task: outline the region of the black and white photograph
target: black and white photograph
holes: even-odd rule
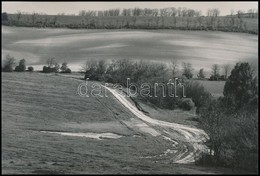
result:
[[[196,175],[201,174],[219,175],[258,174],[259,155],[258,136],[258,48],[258,1],[2,1],[1,36],[2,43],[1,76],[1,168],[3,175],[18,174],[74,175],[79,174],[87,175],[122,174]]]

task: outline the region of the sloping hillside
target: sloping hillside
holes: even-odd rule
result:
[[[121,104],[119,100],[108,91],[108,97],[90,97],[86,98],[80,97],[77,93],[77,87],[83,81],[49,74],[31,73],[3,73],[2,84],[2,173],[47,173],[51,174],[64,173],[100,173],[168,173],[175,174],[202,173],[217,172],[212,169],[208,169],[197,167],[191,164],[186,165],[178,164],[174,164],[175,156],[184,152],[192,150],[190,145],[177,138],[179,145],[176,146],[177,154],[171,151],[173,147],[173,142],[164,134],[166,138],[161,135],[153,135],[154,130],[163,130],[139,118],[132,112]],[[183,154],[180,159],[187,157],[189,153]]]

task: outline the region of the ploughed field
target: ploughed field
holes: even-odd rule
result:
[[[258,36],[250,34],[242,33],[207,31],[192,31],[170,30],[128,30],[124,29],[120,30],[92,30],[52,29],[27,28],[19,27],[12,27],[2,26],[2,59],[8,53],[18,59],[25,58],[28,64],[33,66],[37,69],[42,69],[42,65],[46,63],[46,59],[54,56],[59,63],[66,61],[68,62],[73,71],[78,71],[83,63],[88,59],[120,59],[124,58],[129,59],[141,59],[159,62],[169,61],[173,59],[182,62],[191,62],[197,73],[200,68],[204,68],[209,74],[212,64],[233,64],[239,61],[245,61],[256,64],[258,59]]]
[[[72,79],[53,74],[29,73],[3,73],[2,78],[2,173],[9,173],[100,173],[170,173],[174,174],[183,173],[219,173],[215,169],[198,167],[189,162],[195,154],[200,154],[196,151],[203,148],[202,143],[196,143],[196,133],[201,134],[199,130],[195,129],[186,128],[180,129],[179,125],[152,119],[147,116],[140,114],[129,102],[114,91],[107,91],[107,97],[80,97],[77,93],[77,87],[83,80]],[[94,82],[89,82],[90,87]]]

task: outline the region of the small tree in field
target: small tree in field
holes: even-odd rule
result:
[[[68,67],[67,64],[67,62],[66,62],[62,63],[61,69],[60,67],[61,72],[65,72]]]
[[[225,97],[234,100],[235,106],[237,109],[249,103],[258,93],[258,91],[257,78],[253,78],[253,73],[249,64],[247,63],[237,63],[233,70],[232,69],[231,74],[228,78],[224,87],[224,91],[223,93]]]
[[[183,70],[183,75],[187,78],[189,79],[193,77],[193,72],[192,74],[193,69],[191,63],[187,63],[183,62],[182,64]]]
[[[212,71],[211,75],[210,80],[218,80],[220,78],[220,74],[219,73],[220,69],[218,64],[214,64],[212,67]]]
[[[175,77],[177,76],[178,72],[178,61],[173,60],[169,63],[171,63],[170,67],[171,65],[172,76]]]
[[[229,64],[225,64],[224,66],[223,64],[223,68],[225,79],[227,79],[230,69],[230,65]]]
[[[51,68],[46,66],[43,66],[43,72],[46,73],[50,73],[51,72]]]
[[[53,70],[53,72],[58,73],[60,68],[60,65],[57,63],[55,63]]]
[[[31,66],[29,66],[28,69],[29,72],[33,72],[34,70],[35,69]]]
[[[5,56],[7,57],[6,58],[3,62],[3,66],[2,71],[7,72],[12,72],[13,71],[13,67],[15,64],[15,60],[13,56],[12,58],[9,54]]]
[[[52,67],[54,66],[55,62],[55,58],[49,58],[46,63],[47,63],[47,66],[51,68]]]
[[[204,69],[202,67],[199,71],[199,72],[197,76],[199,79],[204,79],[205,77]]]
[[[46,73],[54,72],[57,73],[59,72],[60,66],[55,60],[55,58],[49,58],[46,63],[47,63],[48,66],[44,66],[43,68],[43,72]]]
[[[62,65],[60,69],[61,71],[61,73],[71,73],[71,69],[69,67],[68,69],[67,62],[63,62],[65,63],[62,63]]]
[[[19,62],[19,65],[15,67],[15,71],[20,72],[24,72],[26,69],[26,64],[24,63],[26,63],[25,59],[21,59]]]
[[[71,69],[69,68],[68,67],[65,71],[65,73],[71,73]]]

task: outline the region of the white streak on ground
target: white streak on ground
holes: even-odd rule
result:
[[[42,131],[40,132],[47,133],[58,134],[66,136],[70,136],[81,137],[91,138],[99,140],[101,140],[105,138],[110,139],[114,139],[121,138],[122,136],[117,134],[111,133],[76,133],[62,132],[58,132],[46,131]]]

